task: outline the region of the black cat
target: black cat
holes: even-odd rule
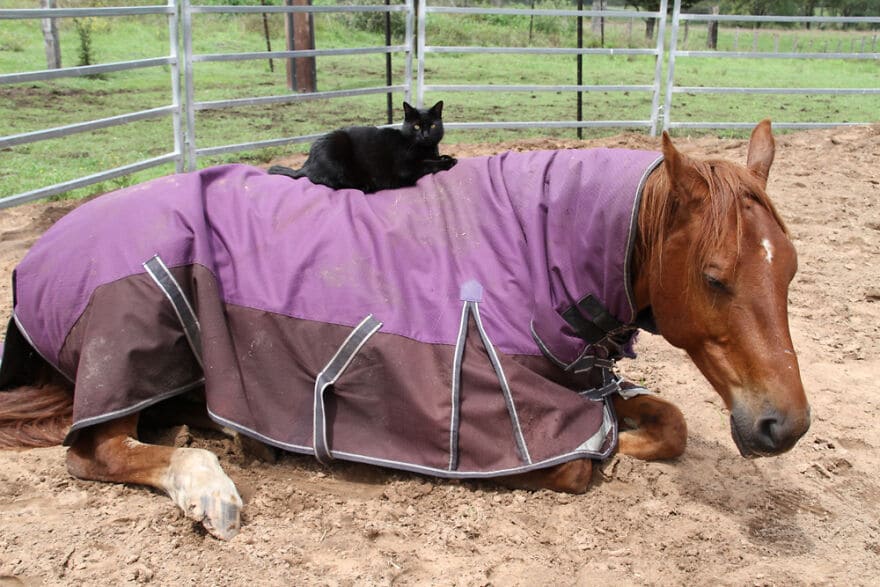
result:
[[[335,189],[352,188],[368,193],[413,185],[424,175],[450,169],[458,162],[454,157],[439,154],[438,145],[444,134],[442,119],[443,100],[428,109],[416,109],[404,101],[405,120],[401,128],[352,127],[336,130],[318,139],[312,146],[305,164],[298,171],[282,166],[273,166],[267,172],[298,178],[307,177],[314,183],[325,185]]]

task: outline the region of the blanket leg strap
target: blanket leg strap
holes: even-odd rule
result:
[[[320,463],[326,464],[333,459],[327,438],[327,426],[324,402],[324,391],[335,383],[370,337],[381,328],[382,323],[369,314],[350,334],[324,368],[317,376],[314,391],[313,445],[315,456]]]
[[[199,365],[204,369],[202,354],[202,345],[200,325],[195,313],[190,303],[182,289],[160,257],[156,255],[143,264],[144,268],[170,301],[181,324],[190,346]]]

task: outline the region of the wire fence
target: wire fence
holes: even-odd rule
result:
[[[755,121],[685,121],[684,109],[672,97],[684,95],[796,95],[871,96],[880,94],[880,84],[862,87],[743,87],[719,85],[722,75],[700,80],[700,84],[679,85],[675,68],[684,61],[768,59],[806,63],[828,59],[880,61],[876,34],[833,46],[813,47],[812,41],[794,39],[789,48],[781,48],[778,33],[774,33],[773,49],[759,50],[757,28],[752,31],[752,47],[748,48],[748,35],[737,28],[730,47],[719,49],[692,49],[688,43],[689,23],[733,23],[740,26],[786,23],[880,25],[880,17],[794,17],[683,13],[678,0],[674,1],[671,19],[667,18],[667,0],[661,0],[658,11],[584,10],[582,0],[575,0],[577,9],[550,9],[459,6],[411,0],[374,5],[327,5],[239,6],[193,5],[190,0],[168,0],[167,5],[94,8],[0,9],[0,21],[21,19],[108,18],[127,16],[155,15],[166,16],[169,42],[167,54],[155,57],[85,66],[0,74],[0,86],[96,75],[147,68],[168,68],[168,104],[113,116],[0,137],[0,150],[42,141],[160,118],[171,118],[167,130],[173,148],[170,152],[0,199],[1,209],[170,163],[177,172],[196,169],[200,159],[223,154],[310,142],[324,133],[294,135],[249,142],[205,145],[200,121],[205,112],[322,100],[331,101],[352,97],[386,94],[389,124],[391,120],[391,94],[398,93],[421,106],[427,93],[469,93],[507,95],[521,93],[569,95],[576,105],[572,118],[541,120],[461,120],[445,123],[448,129],[573,129],[602,128],[641,128],[653,135],[661,128],[749,128]],[[378,14],[385,18],[385,43],[373,46],[212,53],[195,51],[194,42],[200,35],[199,20],[207,15],[273,14]],[[360,55],[386,55],[385,83],[357,87],[216,100],[201,99],[194,71],[201,64],[277,59],[287,60]],[[439,18],[529,17],[529,40],[534,19],[573,19],[576,24],[576,46],[436,45],[428,24]],[[493,83],[452,82],[431,76],[431,64],[443,54],[529,56],[542,59],[557,56],[575,57],[574,83]],[[591,60],[621,58],[642,58],[634,69],[642,83],[584,84],[584,57]],[[583,109],[585,96],[611,93],[642,96],[651,103],[647,116],[637,116],[635,111],[608,112],[609,118],[587,117]],[[625,47],[585,46],[584,18],[592,24],[619,21],[627,24],[629,41]],[[651,22],[656,32],[649,46],[632,46],[632,23],[637,19]],[[805,128],[848,123],[830,120],[821,122],[782,122],[774,125],[781,128]],[[402,43],[393,43],[389,24],[393,14],[403,15]],[[390,58],[402,59],[403,73],[395,82]],[[668,49],[664,49],[669,21]]]

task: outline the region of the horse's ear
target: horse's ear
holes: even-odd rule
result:
[[[775,142],[771,130],[771,123],[770,119],[763,119],[753,130],[751,136],[748,149],[747,162],[747,166],[749,170],[762,180],[763,184],[766,186],[770,168],[773,162],[775,154]]]
[[[696,194],[695,185],[704,181],[685,155],[677,150],[667,132],[663,130],[662,137],[662,151],[664,159],[664,167],[674,192],[681,196],[692,196]]]

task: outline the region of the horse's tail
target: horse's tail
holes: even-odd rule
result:
[[[33,447],[41,447],[57,445],[62,442],[72,421],[73,396],[69,387],[59,382],[48,382],[41,385],[23,386],[7,391],[0,391],[0,448]]]
[[[274,165],[268,169],[268,173],[271,174],[284,175],[293,178],[299,178],[306,177],[305,167],[295,170],[289,167],[282,166],[278,165]]]

